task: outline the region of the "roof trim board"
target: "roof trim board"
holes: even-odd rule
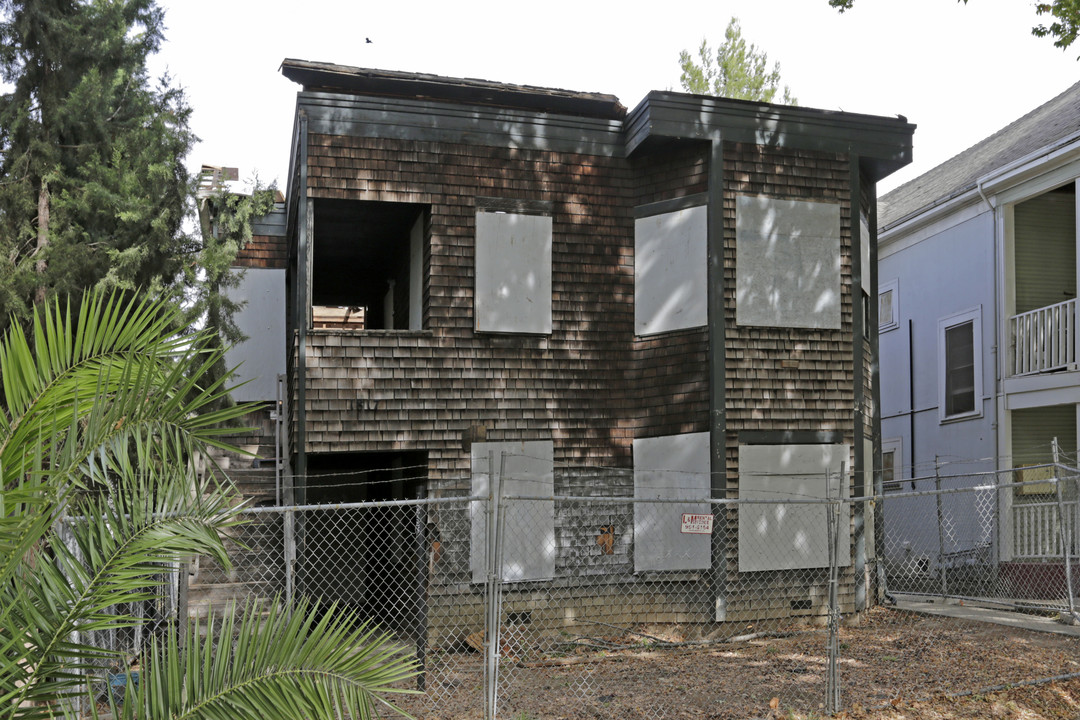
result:
[[[875,182],[911,161],[913,125],[903,119],[660,91],[651,92],[629,114],[614,96],[412,73],[375,70],[287,59],[281,65],[283,75],[305,86],[298,96],[298,111],[308,112],[311,132],[360,136],[493,145],[620,157],[630,155],[647,143],[675,140],[710,141],[722,130],[725,141],[748,142],[778,147],[859,155],[862,169]]]

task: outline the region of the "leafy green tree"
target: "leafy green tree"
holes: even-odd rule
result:
[[[1032,34],[1038,37],[1054,37],[1054,45],[1064,50],[1074,43],[1080,30],[1080,0],[1052,0],[1052,2],[1034,2],[1036,16],[1048,15],[1054,19],[1049,25],[1038,23],[1031,30]],[[829,0],[829,5],[838,9],[841,13],[853,7],[854,0]],[[968,0],[959,0],[967,4]]]
[[[748,45],[742,35],[740,23],[737,18],[732,17],[725,31],[725,40],[714,52],[703,38],[696,62],[688,50],[680,51],[681,85],[686,92],[765,102],[780,102],[791,105],[798,105],[785,84],[779,101],[774,99],[780,90],[780,64],[775,62],[770,70],[766,52],[760,50],[752,43]]]
[[[0,328],[14,315],[21,323],[29,319],[32,305],[52,295],[77,296],[85,288],[141,289],[156,295],[175,283],[185,262],[199,249],[197,240],[184,233],[181,226],[190,206],[191,182],[183,161],[194,140],[188,124],[190,113],[182,92],[166,78],[155,84],[148,75],[147,60],[162,42],[163,13],[153,0],[0,0],[0,78],[11,86],[0,98]]]
[[[133,627],[141,621],[123,608],[150,599],[161,584],[161,566],[199,553],[228,565],[221,532],[241,522],[232,490],[200,480],[191,458],[219,445],[227,424],[249,409],[243,406],[203,413],[224,391],[222,385],[198,386],[198,367],[214,363],[221,351],[206,349],[206,334],[182,337],[173,333],[181,311],[170,301],[136,301],[99,293],[87,295],[75,314],[55,302],[36,308],[31,323],[35,352],[20,324],[13,324],[0,341],[0,621],[0,719],[29,720],[75,715],[74,699],[85,698],[84,712],[129,720],[253,718],[292,720],[298,718],[369,717],[393,686],[415,674],[414,664],[386,637],[356,625],[354,619],[306,605],[226,613],[221,620],[164,633],[142,648],[104,650],[86,642],[87,634]],[[107,666],[129,667],[138,661],[142,683],[129,682],[122,706],[94,695],[91,679]]]

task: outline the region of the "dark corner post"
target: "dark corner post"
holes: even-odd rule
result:
[[[866,495],[868,469],[873,467],[873,452],[868,459],[865,449],[867,436],[866,430],[865,357],[868,348],[871,329],[869,325],[870,302],[864,303],[863,280],[872,278],[869,267],[863,267],[863,243],[867,242],[871,252],[870,237],[863,238],[862,207],[863,203],[862,176],[858,154],[852,153],[848,155],[849,165],[849,211],[851,275],[853,388],[854,393],[853,434],[854,469],[851,491],[854,498],[862,497]],[[868,577],[866,572],[867,554],[865,528],[867,507],[865,502],[859,502],[851,514],[852,522],[852,541],[854,553],[854,571],[855,609],[860,612],[867,608]],[[871,282],[866,284],[868,297],[876,286]],[[872,354],[871,363],[875,362],[877,357]]]
[[[719,130],[714,130],[711,139],[708,187],[707,262],[708,298],[709,386],[710,399],[709,412],[711,495],[714,499],[725,498],[727,489],[726,466],[726,374],[724,284],[724,201],[723,166],[724,160],[722,136]],[[727,516],[726,505],[714,512],[716,520],[712,536],[713,596],[715,600],[715,620],[719,622],[726,620],[726,576]]]
[[[296,382],[296,463],[294,479],[294,503],[301,505],[306,504],[307,465],[306,456],[306,347],[308,330],[311,286],[310,250],[313,228],[311,201],[308,196],[308,116],[302,108],[299,112],[298,153],[298,171],[299,177],[297,207],[298,211],[297,232],[298,251],[297,256],[297,289],[295,295],[295,326],[297,331]]]

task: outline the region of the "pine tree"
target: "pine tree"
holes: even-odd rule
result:
[[[772,102],[780,88],[780,65],[776,62],[770,70],[766,52],[758,50],[754,44],[747,44],[742,35],[738,18],[732,17],[725,31],[725,41],[714,52],[704,38],[698,51],[699,64],[695,62],[688,50],[680,52],[680,84],[685,91],[697,94],[707,94],[730,98],[766,102]],[[797,105],[797,101],[785,85],[779,102],[790,105]]]
[[[174,285],[198,249],[198,242],[181,230],[192,189],[183,161],[195,139],[188,125],[190,112],[182,92],[167,78],[153,84],[146,63],[162,42],[163,13],[153,0],[0,0],[0,76],[12,89],[0,97],[0,329],[11,315],[24,322],[33,304],[53,295],[71,296],[87,288],[110,287],[159,293]]]

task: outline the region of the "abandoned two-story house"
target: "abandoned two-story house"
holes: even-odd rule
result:
[[[751,603],[747,582],[777,585],[781,570],[809,569],[769,597],[780,615],[814,613],[826,579],[824,511],[787,524],[751,504],[721,511],[712,534],[680,534],[678,515],[646,521],[642,507],[626,508],[632,523],[565,509],[560,496],[661,499],[825,497],[826,473],[846,471],[843,491],[855,497],[873,491],[874,457],[880,457],[876,370],[875,182],[911,161],[913,124],[890,118],[654,91],[629,112],[614,96],[287,60],[281,72],[299,85],[286,204],[244,253],[265,259],[252,281],[277,283],[277,295],[248,309],[252,337],[264,312],[280,313],[277,337],[289,405],[281,502],[298,504],[483,495],[497,463],[504,493],[535,496],[504,550],[503,576],[520,598],[546,583],[600,587],[606,582],[700,585],[679,608],[664,607],[681,618],[714,621],[744,617]],[[435,617],[440,593],[461,597],[483,581],[484,552],[474,511],[457,527],[433,511],[427,522],[449,551],[454,531],[461,551],[442,554],[428,579]],[[872,511],[859,506],[850,515],[842,586],[849,607],[864,607],[873,581]],[[573,576],[566,558],[595,553],[588,579]],[[387,565],[372,582],[404,587]],[[608,544],[596,543],[597,527],[610,524]]]

